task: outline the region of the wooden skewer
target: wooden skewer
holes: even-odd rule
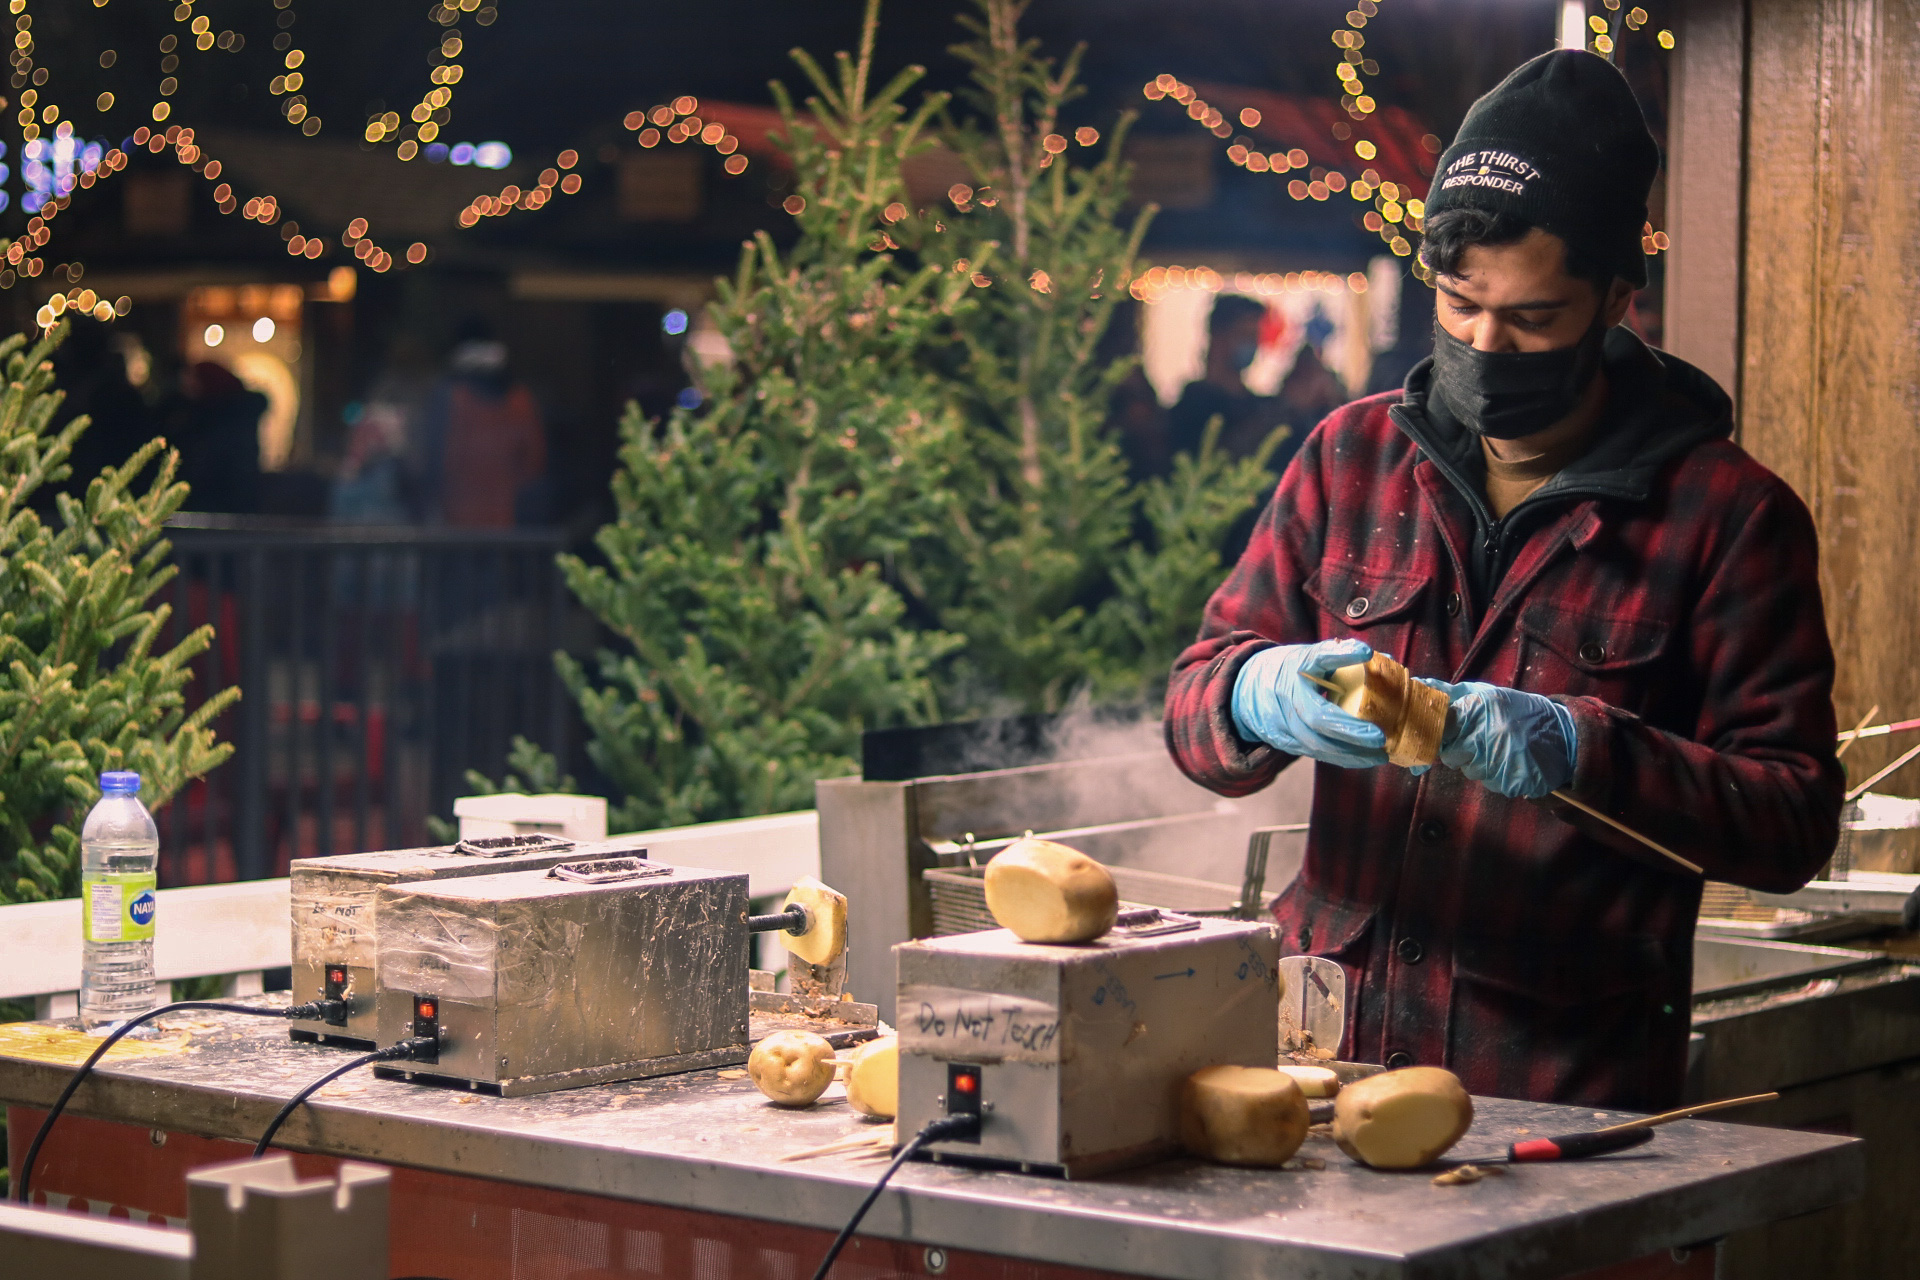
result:
[[[818,1147],[783,1154],[778,1159],[783,1162],[796,1161],[826,1155],[860,1150],[870,1147],[886,1147],[890,1149],[893,1143],[893,1126],[884,1126],[878,1132],[858,1135]]]
[[[1776,1091],[1705,1103],[1627,1122],[1601,1129],[1597,1133],[1608,1133],[1654,1127],[1675,1121],[1700,1115],[1778,1099],[1780,1095]]]
[[[1845,799],[1850,802],[1857,799],[1868,791],[1870,787],[1906,765],[1920,755],[1920,744],[1917,744],[1886,766],[1846,793]]]
[[[1843,732],[1838,736],[1841,740],[1836,752],[1836,758],[1844,756],[1848,750],[1860,736],[1869,723],[1879,711],[1879,704],[1874,704],[1859,721],[1851,732]]]
[[[1551,792],[1553,797],[1592,817],[1649,848],[1696,875],[1705,874],[1701,866],[1681,856],[1659,843],[1561,790]],[[1338,686],[1314,676],[1302,673],[1303,677],[1312,683],[1338,694],[1343,692]]]
[[[1704,875],[1703,867],[1681,856],[1649,837],[1623,824],[1597,809],[1573,797],[1564,791],[1556,789],[1551,796],[1600,821],[1619,832],[1633,839],[1696,875]]]
[[[1836,736],[1838,740],[1844,742],[1857,738],[1885,736],[1890,734],[1920,729],[1920,717],[1876,726],[1871,726],[1851,731],[1843,731]]]

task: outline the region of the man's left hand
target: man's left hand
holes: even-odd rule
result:
[[[1560,704],[1544,696],[1480,682],[1451,683],[1423,677],[1422,682],[1447,693],[1450,704],[1448,728],[1439,756],[1440,761],[1505,797],[1537,799],[1567,785],[1574,773],[1576,738],[1572,715]]]

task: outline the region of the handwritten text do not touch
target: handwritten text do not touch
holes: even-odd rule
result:
[[[1011,1061],[1058,1062],[1060,1054],[1060,1015],[1058,1009],[1045,1003],[997,994],[915,984],[902,990],[898,1004],[902,1049],[936,1053],[974,1055]]]

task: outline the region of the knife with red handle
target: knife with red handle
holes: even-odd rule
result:
[[[1650,1128],[1575,1133],[1554,1137],[1530,1139],[1512,1144],[1504,1155],[1465,1159],[1460,1163],[1481,1164],[1549,1162],[1580,1159],[1606,1154],[1639,1146],[1651,1140],[1655,1132]]]

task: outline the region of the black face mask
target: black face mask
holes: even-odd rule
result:
[[[1599,314],[1575,346],[1539,352],[1483,352],[1445,332],[1436,322],[1433,364],[1435,384],[1455,417],[1476,434],[1497,439],[1514,439],[1537,433],[1564,419],[1574,410],[1600,368],[1605,332]]]

